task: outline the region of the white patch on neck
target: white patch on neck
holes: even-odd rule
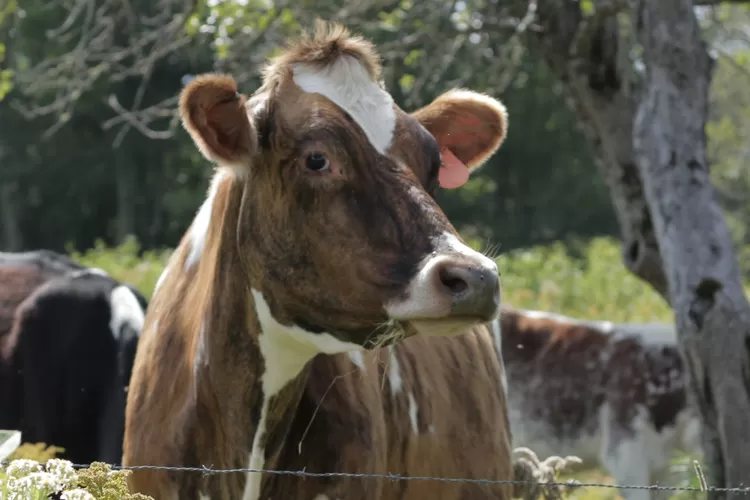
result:
[[[388,347],[389,358],[388,363],[389,363],[388,374],[391,390],[393,395],[397,395],[401,392],[403,385],[403,381],[400,372],[400,368],[395,346],[392,345]]]
[[[364,354],[360,351],[348,351],[348,355],[353,364],[354,364],[362,370],[364,371],[365,369]]]
[[[418,413],[418,407],[414,396],[412,392],[408,392],[408,409],[409,419],[411,424],[412,430],[415,435],[419,435],[418,423],[417,419]]]
[[[327,67],[319,68],[300,63],[293,65],[293,80],[304,92],[321,94],[348,113],[362,129],[375,149],[384,155],[392,143],[396,122],[396,114],[392,97],[371,78],[363,64],[352,56],[345,55],[340,57]]]
[[[209,187],[207,198],[201,206],[194,219],[189,232],[190,250],[185,262],[185,270],[188,270],[199,261],[205,246],[206,238],[207,238],[212,211],[213,203],[220,184],[228,175],[226,169],[221,168],[216,171]]]
[[[261,441],[266,431],[268,404],[270,399],[301,373],[307,363],[318,353],[331,354],[365,350],[361,345],[340,341],[328,333],[312,333],[296,326],[289,327],[282,325],[273,317],[268,304],[259,290],[251,289],[255,304],[256,313],[262,330],[259,337],[259,345],[265,368],[261,381],[263,393],[263,400],[259,422],[256,430],[250,455],[248,468],[256,470],[264,468],[265,462],[265,451]],[[262,475],[258,473],[248,472],[242,500],[259,500]]]
[[[119,341],[123,325],[128,324],[136,331],[139,336],[143,327],[145,314],[141,306],[133,292],[127,286],[121,285],[112,290],[110,296],[111,316],[109,324],[110,330],[114,339]]]
[[[265,462],[265,452],[264,448],[261,444],[261,439],[265,436],[267,415],[269,398],[265,395],[262,405],[260,418],[255,433],[252,447],[248,462],[248,468],[255,471],[263,469]],[[242,498],[244,500],[259,500],[262,474],[257,472],[248,472]]]

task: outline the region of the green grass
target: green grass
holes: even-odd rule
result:
[[[110,248],[101,241],[96,242],[95,247],[83,253],[70,251],[71,258],[86,266],[100,268],[106,271],[116,279],[127,283],[136,287],[150,300],[156,283],[165,266],[171,254],[171,250],[155,251],[145,251],[139,256],[140,246],[135,238],[129,238],[119,246]]]
[[[504,301],[514,306],[553,312],[586,319],[603,319],[622,322],[673,321],[673,315],[666,303],[648,286],[630,274],[621,262],[619,243],[612,238],[596,238],[570,248],[560,243],[512,252],[497,258],[503,285]],[[170,251],[146,252],[139,256],[139,244],[132,238],[119,247],[109,248],[99,241],[95,248],[83,253],[72,253],[73,258],[85,265],[102,268],[118,279],[138,287],[145,296],[150,298],[156,282],[170,255]],[[570,498],[577,500],[613,500],[621,497],[615,489],[589,488],[575,491]],[[689,457],[681,456],[674,459],[683,470],[676,479],[681,486],[698,486]],[[563,478],[574,478],[585,483],[612,483],[612,479],[600,470],[582,470]],[[691,492],[671,495],[670,500],[689,500],[700,498]],[[481,245],[476,242],[468,243],[478,250]]]

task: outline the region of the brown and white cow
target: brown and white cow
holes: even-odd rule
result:
[[[657,323],[613,323],[606,321],[583,321],[560,315],[503,306],[500,322],[503,358],[507,372],[508,404],[514,446],[527,446],[542,455],[550,453],[577,455],[585,464],[605,466],[618,484],[643,485],[664,481],[673,452],[680,450],[694,454],[700,452],[697,417],[686,399],[682,361],[676,343],[674,325]],[[625,499],[648,500],[649,490],[622,490]]]
[[[465,246],[433,198],[438,187],[459,187],[500,145],[506,133],[506,111],[497,100],[466,90],[451,90],[411,115],[401,110],[379,83],[381,68],[374,46],[337,25],[322,25],[315,33],[291,45],[265,68],[262,87],[249,98],[239,94],[231,77],[200,76],[186,86],[179,101],[184,125],[204,155],[218,164],[207,198],[169,262],[148,310],[129,389],[123,464],[269,469],[507,479],[513,476],[498,342],[485,325],[500,315],[500,286],[495,262]],[[208,475],[140,469],[129,478],[132,489],[157,498],[330,500],[510,498],[510,486],[330,477],[320,479],[252,473]],[[396,340],[419,333],[401,344]]]

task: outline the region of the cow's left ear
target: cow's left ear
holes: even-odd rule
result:
[[[443,94],[428,105],[411,114],[436,138],[440,146],[443,163],[439,173],[439,182],[442,187],[450,189],[459,187],[467,181],[470,173],[482,165],[495,153],[506,137],[508,120],[506,107],[500,102],[486,95],[464,89],[454,89]]]

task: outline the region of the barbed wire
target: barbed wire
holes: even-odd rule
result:
[[[709,486],[699,487],[653,485],[624,485],[601,483],[584,483],[572,480],[568,482],[542,482],[519,480],[502,480],[422,476],[411,476],[389,473],[383,474],[373,473],[311,472],[303,470],[285,470],[242,468],[216,469],[207,466],[197,467],[188,467],[143,465],[127,466],[107,464],[112,470],[161,470],[173,472],[190,472],[208,475],[234,473],[255,473],[315,478],[334,478],[383,479],[391,481],[429,481],[486,485],[536,485],[546,488],[560,487],[565,488],[600,488],[630,490],[640,490],[686,492],[721,492],[750,494],[750,487],[715,487]],[[89,468],[93,464],[72,464],[73,468],[80,469]],[[0,462],[0,466],[5,467],[10,462]]]

